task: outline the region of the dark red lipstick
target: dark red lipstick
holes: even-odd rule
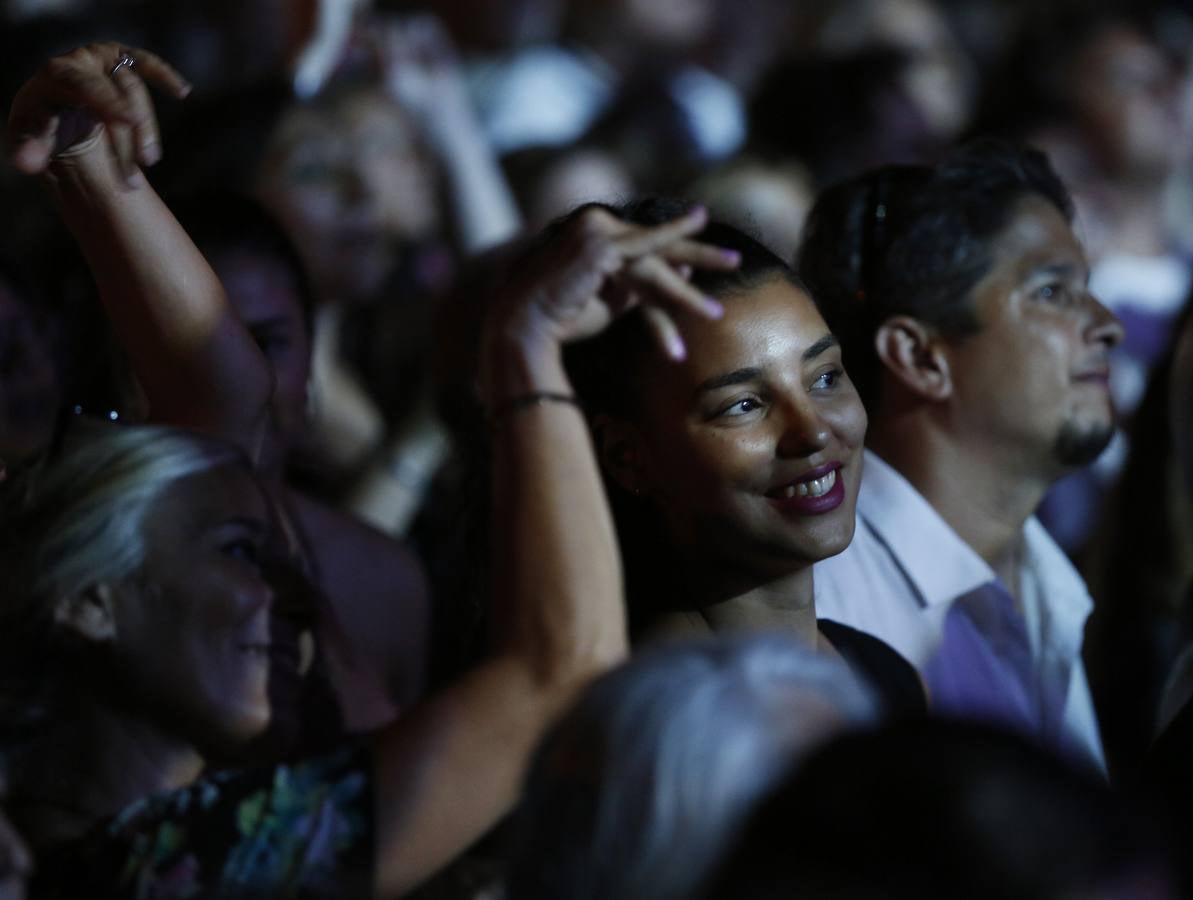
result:
[[[836,509],[845,499],[842,465],[838,462],[831,462],[808,471],[795,480],[780,485],[767,491],[766,495],[770,501],[780,512],[804,515],[819,515]]]

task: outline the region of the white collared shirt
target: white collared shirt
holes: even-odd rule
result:
[[[923,673],[940,646],[945,620],[954,601],[997,578],[992,568],[965,543],[902,475],[871,451],[865,451],[865,471],[858,497],[856,535],[843,553],[814,565],[816,614],[868,632],[888,643]],[[1053,685],[1064,699],[1063,721],[1067,741],[1104,771],[1105,764],[1095,713],[1081,657],[1084,627],[1093,605],[1085,584],[1062,551],[1033,516],[1024,526],[1019,592],[1033,659],[1041,684]]]

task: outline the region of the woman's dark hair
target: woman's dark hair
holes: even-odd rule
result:
[[[1043,153],[1027,147],[996,140],[979,140],[960,147],[935,166],[885,166],[829,188],[820,195],[808,217],[797,259],[797,269],[842,345],[845,363],[867,409],[872,412],[877,398],[881,367],[873,348],[874,335],[885,320],[896,315],[909,315],[953,337],[963,337],[980,329],[969,295],[993,262],[993,241],[1008,224],[1018,202],[1028,195],[1043,197],[1071,222],[1073,210],[1071,199]]]
[[[176,217],[201,252],[210,260],[229,252],[245,252],[279,261],[291,275],[308,334],[313,333],[313,317],[316,304],[315,296],[305,264],[280,225],[260,203],[243,193],[214,191],[188,197],[172,204]]]
[[[642,362],[657,355],[659,351],[640,314],[635,310],[595,338],[569,347],[565,356],[568,372],[577,393],[590,413],[604,413],[633,417]],[[695,236],[695,240],[738,252],[741,261],[737,268],[729,271],[696,270],[691,277],[691,284],[705,294],[721,299],[742,293],[773,279],[781,279],[806,292],[806,287],[793,268],[747,233],[733,226],[713,221]],[[685,214],[692,205],[678,200],[646,198],[617,207],[593,204],[582,207],[563,219],[558,225],[594,205],[600,206],[627,222],[648,226],[659,225]]]
[[[604,414],[633,419],[641,412],[637,404],[647,361],[658,358],[659,350],[639,311],[633,311],[595,338],[567,347],[565,361],[571,382],[589,414]],[[647,502],[621,489],[614,481],[606,481],[621,548],[632,632],[649,623],[654,613],[683,604],[675,583],[660,580],[669,553],[656,510]],[[807,289],[792,267],[756,240],[736,227],[712,221],[693,239],[740,253],[740,265],[731,271],[697,270],[690,281],[702,293],[724,300],[773,280],[782,280],[807,293]],[[651,198],[637,201],[616,208],[600,205],[625,221],[650,226],[673,220],[692,208],[684,202]]]

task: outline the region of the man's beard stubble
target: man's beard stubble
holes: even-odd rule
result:
[[[1074,423],[1066,423],[1058,435],[1053,448],[1054,459],[1066,467],[1084,467],[1098,458],[1114,437],[1115,427],[1109,424],[1101,425],[1080,426]]]

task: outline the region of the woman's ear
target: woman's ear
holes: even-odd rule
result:
[[[116,590],[108,582],[90,586],[60,599],[54,610],[55,623],[76,636],[91,642],[100,643],[114,640],[116,633],[114,594]]]
[[[616,417],[603,414],[593,417],[591,424],[597,455],[603,470],[623,489],[634,495],[640,495],[645,487],[645,473],[643,464],[641,435],[637,427],[626,420]]]
[[[875,351],[889,374],[913,393],[926,400],[937,401],[947,399],[952,393],[951,375],[948,357],[936,331],[911,316],[892,316],[883,322],[876,333],[874,340]]]

